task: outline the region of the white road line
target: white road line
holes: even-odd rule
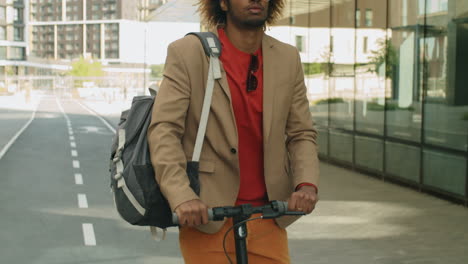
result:
[[[28,122],[12,137],[8,143],[4,146],[0,152],[0,161],[3,157],[13,144],[23,132],[24,132],[34,119],[40,102],[40,99],[36,107],[33,112]]]
[[[72,150],[71,153],[72,157],[77,157],[78,155],[78,154],[76,150]]]
[[[71,142],[70,145],[72,148],[76,148],[76,143],[75,142]]]
[[[78,173],[74,175],[75,177],[75,181],[76,185],[83,185],[83,179],[82,174],[78,174]]]
[[[70,136],[70,141],[74,141],[75,139],[75,137],[74,136]]]
[[[57,96],[56,98],[56,102],[60,110],[64,116],[64,117],[66,120],[67,124],[70,124],[70,120],[68,116],[65,112]]]
[[[77,168],[76,169],[80,168],[80,164],[78,160],[73,160],[73,168]]]
[[[111,125],[104,119],[96,113],[96,112],[85,105],[82,104],[78,101],[76,101],[79,105],[95,116],[103,122],[108,128],[111,132],[112,131],[115,135],[116,131],[112,125]]]
[[[88,203],[87,198],[85,194],[78,194],[78,204],[79,208],[88,208]]]
[[[84,244],[87,246],[96,246],[96,240],[94,231],[93,224],[89,223],[84,223],[82,224],[84,239]]]

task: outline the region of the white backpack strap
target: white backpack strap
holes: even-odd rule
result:
[[[210,56],[209,70],[208,79],[206,87],[204,100],[201,117],[196,139],[193,156],[192,157],[192,161],[197,162],[199,161],[203,143],[206,131],[207,124],[211,103],[212,96],[215,80],[220,79],[221,77],[220,65],[219,58],[214,56]]]
[[[167,231],[166,229],[162,229],[163,233],[162,238],[159,238],[158,235],[158,228],[154,226],[150,226],[150,230],[152,235],[153,240],[158,241],[160,241],[165,240]]]
[[[141,215],[145,215],[146,210],[140,204],[128,188],[124,178],[122,176],[124,168],[124,165],[122,161],[122,153],[124,148],[125,142],[125,130],[120,128],[118,132],[119,134],[119,143],[118,148],[114,157],[113,161],[116,165],[116,173],[113,178],[117,181],[117,188],[121,188],[133,206]]]
[[[205,91],[205,95],[202,110],[200,122],[198,130],[192,158],[192,161],[199,162],[201,152],[206,130],[211,103],[212,95],[214,87],[215,81],[221,79],[221,69],[220,62],[219,58],[221,54],[221,44],[219,40],[214,33],[208,32],[192,32],[186,35],[193,35],[197,36],[200,40],[204,49],[206,55],[210,57],[209,67],[208,74],[208,78]]]

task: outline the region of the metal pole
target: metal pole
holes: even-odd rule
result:
[[[143,74],[144,78],[143,89],[143,94],[144,96],[147,86],[147,78],[146,74],[147,62],[147,26],[147,21],[145,21],[144,28],[144,70]]]
[[[248,264],[248,258],[247,247],[246,238],[248,234],[247,229],[246,223],[244,223],[239,226],[233,229],[235,242],[236,256],[237,264]],[[235,225],[247,219],[249,219],[242,215],[238,215],[238,216],[233,217],[233,224]]]

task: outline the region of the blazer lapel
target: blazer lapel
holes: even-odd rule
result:
[[[268,37],[265,33],[262,41],[263,63],[263,126],[264,142],[268,142],[268,138],[271,130],[274,101],[275,90],[274,92],[274,78],[273,80],[274,72],[274,57],[273,46],[271,42],[269,41]]]

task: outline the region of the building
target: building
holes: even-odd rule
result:
[[[276,26],[269,29],[269,33],[297,47],[302,57],[311,111],[319,131],[320,155],[322,159],[368,173],[384,180],[396,182],[440,196],[468,204],[468,85],[468,51],[468,0],[335,0],[331,1],[315,0],[287,1],[285,16]]]
[[[31,51],[31,57],[36,58],[59,60],[62,59],[72,59],[89,54],[102,60],[119,61],[119,44],[120,38],[119,29],[119,25],[122,20],[136,20],[138,17],[138,1],[106,0],[86,0],[82,1],[74,0],[30,0],[31,39],[30,43]]]
[[[2,0],[0,3],[0,74],[10,73],[11,74],[17,74],[20,70],[15,66],[17,61],[24,61],[26,58],[27,36],[25,26],[27,23],[27,8],[26,1],[20,0]]]

